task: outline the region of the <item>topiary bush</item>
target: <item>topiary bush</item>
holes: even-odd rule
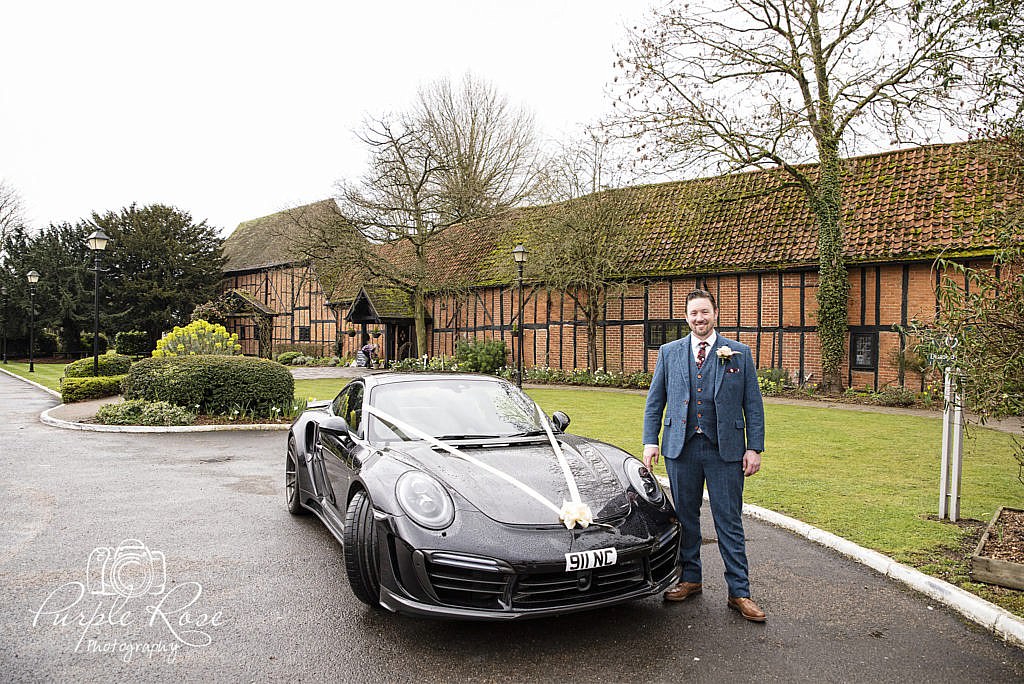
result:
[[[123,382],[125,399],[143,399],[151,401],[166,401],[201,413],[226,415],[240,408],[260,412],[292,402],[294,393],[294,381],[288,369],[271,360],[240,356],[206,355],[194,355],[143,359],[133,365]]]
[[[157,402],[151,402],[143,400],[130,400],[125,402],[103,405],[98,411],[96,415],[98,423],[118,425],[171,426],[192,424],[195,420],[195,414],[180,406],[161,401]]]
[[[237,343],[237,334],[229,333],[224,326],[210,323],[204,320],[197,320],[184,327],[176,326],[171,332],[164,335],[157,343],[156,349],[152,353],[152,357],[165,357],[199,355],[234,355],[241,354],[241,345]]]
[[[277,361],[284,365],[291,365],[294,359],[302,356],[301,352],[295,351],[289,351],[278,354]]]
[[[122,389],[121,384],[126,375],[115,375],[113,376],[87,377],[65,377],[61,379],[60,385],[62,402],[69,403],[83,401],[121,394]]]
[[[133,361],[130,357],[117,354],[109,353],[98,356],[99,376],[117,376],[127,374]],[[92,377],[94,369],[94,358],[90,356],[66,365],[64,371],[64,377],[71,378]]]
[[[490,340],[462,340],[456,345],[455,354],[456,359],[461,369],[473,372],[493,374],[500,368],[505,365],[507,349],[504,341],[494,339]]]
[[[118,353],[129,356],[144,356],[149,354],[151,350],[148,334],[143,331],[134,330],[118,332],[115,338],[115,346]]]

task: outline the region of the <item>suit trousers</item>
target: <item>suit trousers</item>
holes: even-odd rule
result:
[[[677,515],[681,523],[682,535],[680,550],[681,580],[687,582],[702,582],[700,512],[703,501],[703,489],[706,481],[719,549],[725,568],[725,577],[730,597],[749,597],[748,565],[745,550],[745,539],[742,521],[742,498],[744,479],[742,462],[725,462],[720,456],[717,446],[702,434],[696,434],[686,441],[681,455],[677,458],[665,458],[666,467]]]

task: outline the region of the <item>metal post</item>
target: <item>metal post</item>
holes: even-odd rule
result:
[[[953,382],[953,419],[951,443],[949,502],[948,509],[950,522],[958,521],[960,510],[960,490],[962,466],[963,431],[964,423],[962,396]]]
[[[8,294],[6,286],[2,286],[2,293],[3,305],[2,311],[3,317],[3,331],[2,354],[2,363],[6,365],[8,363],[7,354],[7,312]]]
[[[942,438],[940,480],[939,520],[947,519],[948,505],[948,487],[952,417],[951,368],[946,367],[944,371],[944,407],[942,427]]]
[[[29,372],[34,372],[34,298],[35,284],[30,282],[30,343],[29,347],[30,363]]]
[[[523,351],[524,341],[524,304],[523,281],[523,262],[517,262],[518,284],[518,318],[517,371],[517,387],[522,388],[522,381],[524,361]]]
[[[99,308],[99,250],[94,250],[94,320],[93,341],[94,363],[94,377],[99,377],[98,358]]]

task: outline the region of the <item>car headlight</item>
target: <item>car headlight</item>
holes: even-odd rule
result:
[[[643,499],[654,505],[661,505],[664,500],[664,493],[659,483],[651,471],[637,459],[631,457],[626,459],[624,466],[627,476],[631,485]]]
[[[437,480],[419,471],[409,471],[400,476],[396,484],[396,496],[404,512],[418,524],[429,529],[439,530],[448,527],[454,519],[454,504],[448,492]]]

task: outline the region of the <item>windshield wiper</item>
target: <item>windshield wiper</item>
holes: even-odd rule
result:
[[[522,437],[539,436],[546,435],[546,431],[542,429],[536,429],[538,430],[533,430],[516,433],[506,436],[511,437]]]
[[[448,440],[471,439],[489,439],[502,437],[502,435],[492,434],[453,434],[433,437],[436,439],[442,441]]]

